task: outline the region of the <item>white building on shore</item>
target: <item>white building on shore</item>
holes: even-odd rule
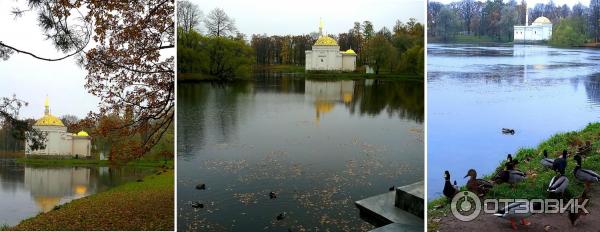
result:
[[[35,150],[31,150],[29,147],[31,141],[27,139],[25,147],[26,155],[50,155],[70,156],[87,157],[91,156],[91,139],[87,132],[81,131],[76,134],[68,133],[67,128],[59,118],[51,114],[49,104],[48,98],[46,98],[45,105],[45,112],[43,117],[37,120],[33,127],[46,135],[45,149]]]
[[[357,54],[351,49],[344,51],[340,51],[340,47],[336,41],[336,40],[328,36],[323,34],[323,23],[321,20],[319,28],[319,37],[312,47],[312,50],[305,51],[306,56],[305,65],[305,70],[309,71],[312,70],[339,71],[354,71],[356,67],[356,58]]]
[[[540,42],[544,42],[550,40],[552,33],[552,25],[551,21],[547,18],[543,16],[539,17],[530,25],[528,25],[528,13],[526,13],[525,25],[521,26],[514,26],[514,43],[522,43],[531,42],[535,43]]]

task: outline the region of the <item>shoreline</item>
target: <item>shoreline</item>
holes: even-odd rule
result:
[[[17,163],[30,165],[33,166],[100,166],[124,166],[147,167],[165,167],[174,168],[174,160],[136,160],[130,161],[126,163],[122,163],[114,162],[112,163],[108,160],[86,159],[56,159],[34,158],[21,157],[15,159]]]
[[[536,198],[545,199],[548,197],[546,191],[547,184],[554,175],[554,171],[544,168],[540,163],[541,153],[544,149],[548,150],[549,158],[556,158],[564,148],[572,154],[575,153],[576,145],[584,143],[587,141],[592,141],[592,148],[583,163],[583,167],[595,170],[600,170],[600,156],[598,156],[600,141],[600,122],[595,123],[589,123],[583,129],[574,131],[560,133],[556,133],[532,148],[519,148],[515,154],[515,159],[520,162],[517,168],[527,173],[529,178],[519,184],[513,189],[507,184],[495,185],[485,198],[489,199],[494,198],[507,198],[532,199]],[[449,201],[444,195],[431,200],[427,203],[428,219],[428,231],[438,231],[445,228],[441,225],[449,220],[453,223],[470,223],[468,222],[457,222],[449,219],[455,219],[450,212]],[[575,180],[572,170],[576,167],[571,154],[568,158],[568,164],[565,174],[571,180],[567,191],[566,196],[574,198],[580,195],[583,190],[583,184]],[[480,177],[489,180],[500,170],[504,168],[506,160],[502,160],[496,168],[494,172]],[[460,186],[460,190],[466,190],[466,186]],[[526,158],[530,158],[530,161],[526,162]],[[593,190],[598,192],[598,188]]]
[[[174,170],[170,168],[163,168],[157,173],[146,176],[140,181],[126,183],[96,194],[77,199],[56,207],[47,213],[41,213],[33,217],[23,220],[17,226],[1,228],[7,230],[111,230],[115,231],[128,230],[174,230],[174,219],[173,215],[174,205]]]

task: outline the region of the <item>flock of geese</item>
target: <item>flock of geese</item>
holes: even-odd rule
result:
[[[499,171],[490,181],[477,178],[477,172],[473,169],[469,169],[465,177],[470,177],[465,188],[483,198],[495,185],[507,183],[514,188],[517,183],[521,182],[527,178],[527,173],[516,169],[519,160],[513,160],[512,154],[509,154],[503,170]],[[568,154],[567,150],[563,150],[561,156],[555,159],[549,158],[545,149],[540,164],[544,167],[555,171],[556,175],[551,179],[546,190],[550,196],[560,196],[562,199],[569,185],[569,178],[565,175],[565,171],[568,161]],[[582,159],[581,155],[587,151],[591,150],[591,144],[588,142],[585,147],[579,149],[573,159],[576,163],[573,173],[575,179],[586,184],[582,194],[579,198],[579,203],[588,198],[588,193],[590,184],[600,182],[600,175],[596,172],[592,170],[582,168]],[[514,202],[498,210],[494,215],[509,220],[514,230],[518,229],[515,222],[520,220],[521,224],[526,225],[531,225],[525,219],[533,214],[529,213],[517,213],[517,209],[522,209],[527,202]],[[452,199],[460,190],[455,181],[451,184],[449,171],[445,171],[445,183],[443,193],[448,199]],[[585,214],[583,211],[577,212],[569,212],[569,218],[573,226],[580,216]],[[541,204],[532,203],[533,210],[538,210],[542,208]],[[531,159],[527,157],[527,162]]]

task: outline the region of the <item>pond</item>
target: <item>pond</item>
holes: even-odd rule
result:
[[[391,186],[400,186],[423,180],[424,164],[423,122],[424,94],[422,81],[345,80],[325,81],[310,80],[281,74],[256,74],[254,80],[223,84],[209,83],[179,83],[178,88],[178,230],[221,231],[294,231],[317,228],[324,231],[352,231],[367,230],[373,227],[361,219],[353,201],[387,192]],[[196,190],[195,185],[206,184],[206,190]],[[192,207],[192,203],[203,203],[204,208]],[[269,198],[271,191],[275,193],[276,199]],[[285,217],[276,218],[285,211]]]
[[[480,176],[491,174],[502,160],[510,153],[514,154],[520,147],[534,147],[555,133],[583,129],[588,123],[600,120],[600,50],[584,49],[561,49],[538,45],[488,45],[490,46],[428,44],[428,113],[427,117],[428,139],[428,200],[441,196],[444,183],[444,170],[449,170],[453,179],[463,186],[467,179],[463,178],[470,168],[475,168]],[[500,132],[502,128],[512,128],[517,132],[513,135],[504,135]]]
[[[18,163],[12,158],[0,158],[0,225],[14,226],[22,220],[32,217],[41,212],[48,212],[56,206],[105,190],[128,181],[133,181],[149,174],[149,170],[145,168],[123,167],[118,168],[104,167],[51,167],[29,166]]]

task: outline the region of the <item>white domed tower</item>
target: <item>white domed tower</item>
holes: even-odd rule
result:
[[[25,146],[26,155],[45,155],[66,156],[91,157],[91,139],[85,131],[82,131],[77,134],[72,134],[67,132],[67,128],[59,118],[51,114],[50,109],[49,100],[46,96],[44,115],[39,119],[36,122],[33,126],[33,128],[45,134],[46,138],[44,149],[32,150],[29,148],[31,141],[27,138]]]

